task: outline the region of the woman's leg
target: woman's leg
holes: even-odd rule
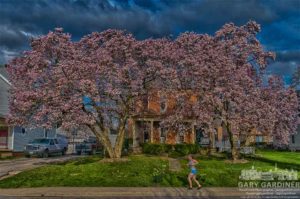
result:
[[[196,175],[193,175],[192,178],[198,186],[199,187],[201,187],[201,185],[196,178]]]
[[[188,176],[189,188],[192,188],[192,180],[193,174],[191,173],[190,172]]]

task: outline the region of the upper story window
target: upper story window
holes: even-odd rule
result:
[[[142,100],[142,104],[143,108],[148,108],[148,100],[149,102],[148,96],[143,96]]]
[[[166,112],[167,108],[167,99],[165,97],[161,97],[160,100],[160,112],[162,113]]]

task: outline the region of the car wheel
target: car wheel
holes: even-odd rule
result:
[[[65,147],[62,152],[63,157],[65,154],[66,156],[66,153],[67,149]]]
[[[42,155],[43,158],[48,158],[49,156],[49,151],[47,150],[45,150]]]

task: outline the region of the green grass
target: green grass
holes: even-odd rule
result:
[[[20,158],[18,157],[13,156],[10,156],[6,157],[0,157],[0,161],[5,160],[10,160]]]
[[[82,158],[78,160],[68,162],[64,164],[58,164],[45,166],[28,171],[23,172],[15,176],[0,181],[0,187],[23,187],[68,186],[143,186],[154,186],[155,184],[153,179],[155,174],[159,172],[166,172],[168,164],[167,161],[156,157],[132,156],[129,162],[105,163],[99,162],[100,158],[96,157]]]
[[[108,163],[98,162],[102,158],[95,156],[87,157],[60,164],[49,165],[23,172],[12,177],[0,181],[0,188],[31,187],[71,186],[75,187],[80,186],[103,187],[107,186],[134,187],[161,186],[173,186],[178,187],[183,186],[187,186],[187,175],[189,171],[186,165],[188,160],[181,159],[182,170],[179,172],[170,172],[168,169],[169,165],[166,159],[158,157],[141,155],[142,156],[132,156],[128,157],[130,161],[126,162]],[[197,167],[201,177],[200,180],[204,186],[225,187],[235,187],[238,183],[238,179],[242,169],[249,169],[253,166],[262,170],[266,171],[274,168],[276,162],[279,169],[295,169],[300,171],[300,166],[299,153],[281,152],[259,151],[260,158],[249,158],[247,163],[239,163],[233,164],[225,160],[225,157],[214,157],[198,156],[199,163]]]
[[[211,157],[201,156],[196,159],[200,162],[197,166],[200,176],[203,176],[200,180],[204,181],[204,186],[211,186],[218,187],[222,186],[229,187],[233,187],[237,186],[239,179],[239,175],[241,174],[241,170],[245,169],[249,169],[253,166],[259,170],[265,171],[269,171],[270,169],[274,169],[276,163],[267,159],[256,159],[248,158],[248,163],[237,163],[233,164],[227,161],[224,161],[225,159],[221,157]],[[298,176],[300,176],[300,161],[296,162],[292,164],[282,163],[279,160],[276,165],[280,169],[291,169],[298,170]],[[186,161],[182,160],[182,166],[186,166]],[[188,172],[188,169],[185,169],[185,173]]]
[[[290,164],[300,165],[300,152],[293,152],[283,151],[265,150],[258,150],[257,153],[257,155],[264,159],[271,161]]]

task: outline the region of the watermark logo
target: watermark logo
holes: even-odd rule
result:
[[[297,181],[298,179],[298,171],[292,169],[290,170],[285,169],[285,170],[278,169],[276,163],[274,169],[270,169],[269,171],[260,171],[253,166],[252,167],[251,169],[244,169],[241,171],[241,175],[239,177],[240,180],[249,181],[272,181],[276,180],[281,181]]]
[[[299,198],[300,192],[300,182],[298,176],[298,171],[293,169],[279,169],[275,163],[275,167],[267,171],[253,166],[249,169],[245,169],[241,171],[239,178],[238,185],[239,189],[244,195],[240,198],[244,199],[263,198],[268,198],[285,199],[289,198],[294,199]]]

